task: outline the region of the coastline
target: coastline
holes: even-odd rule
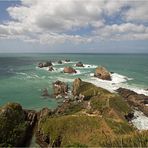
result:
[[[15,115],[17,109],[20,113],[18,114],[24,114],[23,122],[16,124],[22,124],[27,123],[27,126],[22,130],[26,133],[20,143],[17,142],[11,145],[14,146],[22,146],[30,144],[35,140],[37,144],[42,147],[51,146],[58,147],[62,145],[65,146],[62,142],[64,137],[66,133],[61,134],[60,131],[62,132],[62,128],[57,131],[58,126],[62,126],[56,120],[63,120],[60,122],[68,122],[68,120],[75,123],[78,120],[87,126],[87,122],[82,120],[90,120],[91,124],[94,122],[105,122],[107,128],[114,131],[114,136],[117,137],[116,131],[113,127],[118,123],[122,128],[117,130],[122,133],[122,132],[127,135],[129,131],[132,132],[136,131],[138,135],[142,131],[147,131],[148,116],[147,99],[148,97],[143,94],[136,93],[129,89],[121,88],[121,84],[122,84],[133,79],[120,75],[116,73],[107,71],[104,67],[100,67],[83,64],[79,62],[76,65],[75,62],[67,60],[68,62],[61,61],[63,68],[55,69],[55,66],[60,64],[47,62],[43,63],[39,63],[37,70],[42,72],[43,71],[50,73],[61,73],[68,76],[72,76],[69,80],[73,82],[68,84],[67,78],[63,83],[58,77],[58,81],[52,83],[53,90],[52,93],[53,93],[52,98],[55,98],[57,102],[62,102],[55,109],[51,110],[49,108],[45,107],[40,110],[36,112],[32,110],[24,110],[19,104],[11,103],[7,105],[1,109],[1,117],[3,123],[3,117],[9,118],[9,111],[10,106]],[[96,69],[94,74],[87,72],[87,79],[82,80],[77,77],[81,75],[85,75],[79,71],[81,69],[86,69],[89,68]],[[52,97],[47,88],[42,90],[42,97],[47,99]],[[106,141],[102,140],[103,144],[99,143],[99,145],[106,146],[108,140]],[[53,132],[52,127],[55,120],[57,123],[57,124]],[[29,135],[30,138],[26,138],[28,129],[31,131]],[[21,72],[16,74],[19,75],[26,76],[26,74]],[[115,146],[114,142],[117,141],[112,139],[114,141],[110,142]],[[56,132],[58,135],[52,139]],[[73,68],[68,65],[73,64]],[[110,120],[115,123],[110,124]],[[92,145],[91,141],[87,144]],[[7,142],[2,144],[6,146]],[[41,77],[35,76],[36,79]],[[64,123],[67,127],[69,124]],[[97,127],[99,131],[101,127]],[[48,135],[52,131],[52,135]],[[112,135],[110,131],[108,135]],[[128,143],[125,138],[125,143]],[[118,142],[117,146],[121,145]],[[73,76],[78,78],[74,79]],[[68,144],[65,140],[66,145]],[[107,133],[105,131],[105,136]],[[94,117],[95,121],[94,120],[92,117]],[[136,143],[133,145],[136,146]],[[124,128],[124,132],[122,131]]]

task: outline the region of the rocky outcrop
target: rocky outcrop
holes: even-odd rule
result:
[[[75,66],[80,67],[84,67],[83,63],[81,62],[79,62],[75,64],[77,65]]]
[[[49,68],[48,71],[54,71],[53,67],[51,66],[47,67]]]
[[[5,107],[0,108],[0,143],[0,147],[15,147],[26,146],[27,142],[31,139],[32,134],[31,133],[34,126],[36,122],[36,113],[35,111],[27,110],[23,110],[21,105],[17,103],[9,103],[4,106]]]
[[[42,96],[47,97],[49,96],[48,89],[46,87],[42,92]]]
[[[77,71],[71,67],[64,67],[64,68],[63,72],[66,73],[72,74],[73,73],[77,73]]]
[[[39,68],[43,68],[43,63],[39,63],[38,66]]]
[[[43,131],[39,128],[39,124],[40,125],[42,120],[44,120],[44,119],[49,117],[49,116],[53,115],[54,112],[51,110],[47,108],[43,108],[42,110],[38,112],[37,116],[38,122],[38,127],[35,134],[36,138],[36,143],[40,145],[40,147],[47,147],[51,145],[49,145],[50,143],[50,138],[47,134],[42,132]]]
[[[70,62],[70,60],[69,59],[65,59],[65,62]]]
[[[39,69],[40,68],[52,66],[52,62],[50,61],[46,61],[48,62],[40,63],[38,65]]]
[[[36,111],[32,110],[24,110],[25,116],[25,120],[28,124],[30,129],[31,128],[35,125],[35,124],[37,120],[37,115]]]
[[[53,87],[54,93],[55,96],[59,95],[63,96],[67,95],[68,91],[68,85],[66,83],[59,81],[57,81],[53,83]]]
[[[110,72],[107,71],[106,68],[102,67],[97,67],[95,71],[95,72],[94,76],[101,79],[106,80],[111,80],[111,77]]]
[[[136,107],[140,110],[147,116],[148,116],[148,106],[146,106],[147,100],[148,100],[148,96],[146,96],[142,94],[138,94],[135,92],[124,88],[120,88],[118,89],[117,90],[117,91],[122,97],[126,99],[128,103],[134,107]]]
[[[74,96],[79,95],[79,90],[82,80],[79,78],[78,78],[74,80],[73,84],[73,88],[72,92]]]
[[[62,64],[62,61],[60,60],[59,59],[58,64]]]

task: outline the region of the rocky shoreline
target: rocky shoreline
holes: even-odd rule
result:
[[[141,111],[148,117],[148,106],[145,105],[148,103],[148,96],[138,94],[135,92],[124,88],[120,88],[115,91],[118,93],[112,93],[107,90],[84,81],[77,77],[73,82],[72,89],[69,88],[67,83],[58,80],[55,82],[53,82],[53,92],[52,96],[56,98],[64,98],[63,102],[55,109],[51,110],[47,108],[44,108],[38,112],[33,110],[29,110],[23,109],[21,105],[16,103],[9,103],[4,106],[0,108],[0,131],[3,131],[0,135],[0,147],[20,147],[29,146],[31,140],[33,135],[35,135],[36,143],[41,147],[82,147],[99,146],[103,147],[110,146],[147,146],[147,139],[148,133],[144,131],[145,132],[140,132],[132,125],[130,121],[134,118],[134,110],[135,108]],[[111,73],[106,68],[102,67],[97,67],[94,73],[94,77],[101,79],[111,81]],[[48,61],[43,63],[39,63],[38,68],[49,67],[49,71],[55,70],[51,61]],[[63,72],[71,74],[77,72],[74,68],[70,67],[64,67]],[[44,89],[41,95],[46,97],[50,96],[47,89]],[[75,66],[84,68],[84,66],[82,62],[78,62]],[[139,137],[143,138],[142,144],[137,142],[137,141]],[[64,62],[60,60],[57,64],[61,64]],[[71,61],[66,59],[65,62],[69,62]],[[71,94],[67,93],[71,90]],[[122,145],[120,142],[122,138]]]

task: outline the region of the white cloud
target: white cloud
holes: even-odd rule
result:
[[[136,24],[136,22],[144,21],[148,21],[148,8],[147,10],[148,2],[146,1],[140,1],[118,0],[118,2],[115,0],[57,0],[59,1],[51,0],[21,0],[22,4],[18,6],[13,7],[9,7],[7,10],[12,20],[4,24],[0,24],[0,38],[18,38],[24,40],[24,41],[39,42],[42,44],[50,44],[63,43],[67,41],[72,42],[77,44],[80,43],[90,42],[96,39],[116,39],[114,40],[130,39],[134,40],[135,39],[143,40],[148,39],[148,27],[142,23]],[[121,16],[123,21],[121,24],[115,24],[109,25],[108,20],[106,20],[105,16],[110,17],[114,16],[118,13],[122,15]],[[89,36],[87,32],[82,35],[78,31],[87,27],[91,27]],[[77,31],[76,35],[70,35],[70,31]],[[126,11],[121,9],[128,7]]]
[[[148,2],[147,0],[143,0],[139,1],[135,0],[134,1],[130,1],[131,8],[124,14],[125,19],[128,21],[135,21],[142,22],[140,21],[147,22],[148,22]]]

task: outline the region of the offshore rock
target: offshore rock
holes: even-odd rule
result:
[[[61,95],[62,96],[67,95],[68,91],[68,85],[65,83],[58,80],[59,81],[54,82],[53,85],[54,95],[56,96]]]
[[[79,62],[75,64],[77,65],[75,66],[80,67],[84,67],[83,63],[81,62]]]
[[[111,77],[110,72],[107,71],[106,68],[102,67],[97,67],[95,71],[95,72],[94,76],[101,79],[106,80],[111,80]]]
[[[71,67],[64,67],[64,71],[63,69],[64,73],[68,73],[72,74],[73,73],[77,73],[76,70]]]
[[[51,66],[50,65],[48,71],[54,71],[53,67]]]
[[[49,95],[48,90],[49,89],[45,88],[42,93],[42,96],[48,97]]]
[[[52,62],[50,61],[48,61],[44,63],[39,63],[38,66],[40,68],[52,66]]]
[[[60,60],[59,59],[58,64],[62,64],[62,61]]]

